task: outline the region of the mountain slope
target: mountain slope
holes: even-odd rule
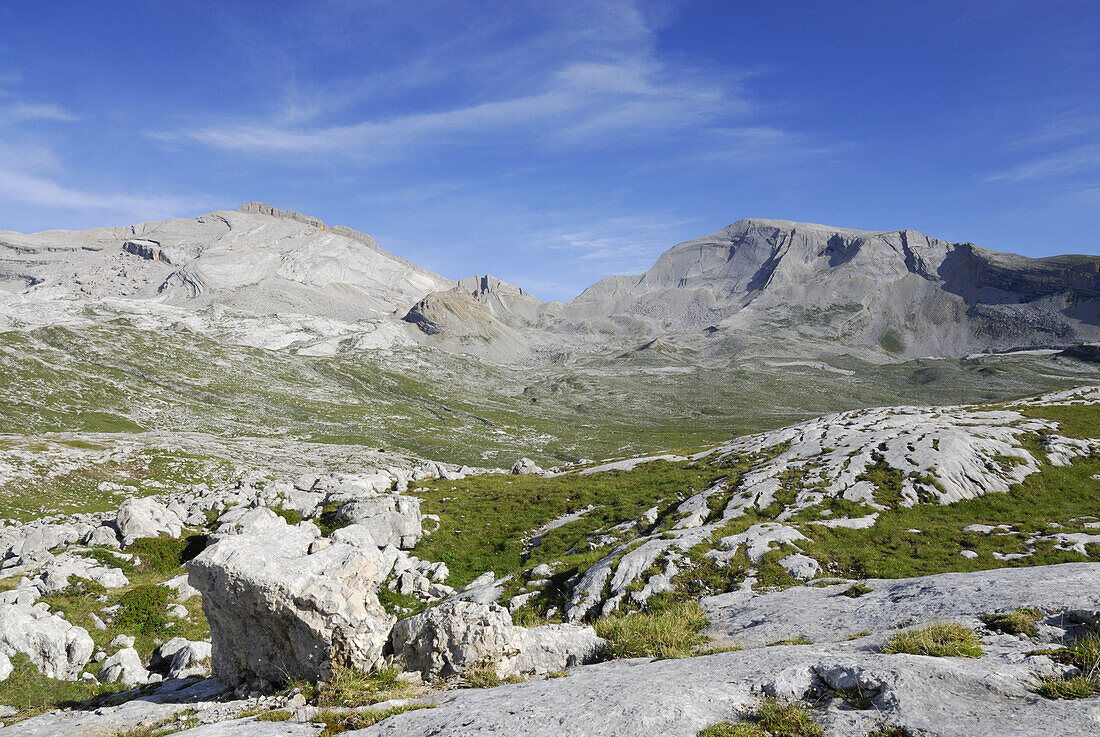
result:
[[[1100,257],[1073,256],[1033,259],[930,238],[914,231],[869,232],[773,220],[741,220],[714,234],[677,245],[661,256],[650,270],[638,277],[614,276],[597,283],[560,310],[563,317],[573,324],[625,315],[649,324],[651,332],[697,332],[714,325],[721,332],[791,339],[833,339],[847,346],[884,351],[902,358],[927,355],[962,356],[978,351],[1057,346],[1100,339]]]
[[[235,212],[219,211],[190,220],[174,220],[80,232],[52,231],[30,235],[0,232],[0,279],[8,291],[31,290],[44,297],[71,297],[81,299],[120,297],[149,300],[195,310],[214,305],[255,314],[290,312],[343,320],[378,318],[407,308],[428,293],[452,288],[456,283],[379,249],[371,237],[341,226],[330,228],[317,219],[251,202]]]

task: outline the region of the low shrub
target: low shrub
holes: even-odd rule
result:
[[[131,634],[153,634],[161,630],[168,622],[167,609],[170,597],[175,593],[167,587],[154,584],[145,584],[136,586],[123,594],[119,599],[119,608],[114,620],[115,627]]]
[[[945,623],[898,633],[892,640],[882,647],[881,652],[888,654],[904,653],[937,657],[964,657],[977,658],[983,655],[978,636],[974,631],[961,625]]]

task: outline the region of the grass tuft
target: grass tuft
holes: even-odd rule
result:
[[[1010,612],[985,614],[980,616],[980,620],[991,630],[1012,635],[1025,635],[1033,638],[1037,633],[1037,622],[1042,616],[1042,612],[1033,608],[1018,608]]]
[[[1100,692],[1100,687],[1095,680],[1084,675],[1068,677],[1051,677],[1044,679],[1040,685],[1034,691],[1045,698],[1055,700],[1063,700],[1087,698]]]
[[[962,657],[977,658],[983,655],[978,636],[974,631],[961,625],[946,623],[932,625],[899,633],[881,649],[881,653],[892,654],[903,653],[936,657]]]
[[[672,604],[658,610],[613,616],[595,623],[596,634],[608,641],[607,656],[614,658],[652,657],[658,659],[687,657],[695,654],[696,649],[706,642],[706,638],[698,633],[709,623],[699,603],[690,601]]]
[[[736,723],[724,722],[712,726],[700,732],[698,737],[820,737],[823,731],[811,718],[808,711],[799,705],[786,703],[774,698],[770,698],[761,703],[756,712],[750,714],[745,722]]]

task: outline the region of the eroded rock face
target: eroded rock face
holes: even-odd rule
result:
[[[515,627],[508,611],[498,605],[456,600],[450,601],[398,622],[391,633],[390,642],[395,659],[409,669],[419,671],[424,679],[448,678],[463,674],[476,666],[491,665],[501,677],[541,675],[594,661],[606,644],[591,627],[570,625],[549,625],[533,628]]]
[[[403,549],[411,549],[419,540],[422,534],[421,517],[419,500],[413,497],[398,495],[385,495],[374,497],[353,499],[342,504],[338,511],[338,517],[352,524],[361,526],[363,532],[371,537],[379,548],[390,544]]]
[[[0,605],[0,652],[8,657],[24,652],[46,677],[64,680],[75,680],[93,653],[93,641],[86,630],[40,608],[19,604]]]
[[[120,535],[127,544],[134,539],[144,537],[158,537],[162,532],[178,538],[182,529],[182,521],[162,504],[152,499],[144,498],[129,498],[123,502],[118,511],[116,525]]]
[[[107,683],[119,682],[128,687],[132,687],[160,680],[161,676],[153,674],[145,668],[137,651],[131,646],[126,646],[106,659],[101,666],[98,675],[99,681]]]
[[[190,583],[202,593],[204,611],[211,627],[213,676],[227,685],[280,683],[294,677],[312,680],[331,678],[334,666],[345,665],[367,670],[381,662],[383,646],[395,619],[381,607],[375,592],[393,565],[380,552],[336,541],[324,547],[314,543],[320,539],[316,526],[306,523],[291,527],[281,520],[281,524],[219,538],[188,565]]]

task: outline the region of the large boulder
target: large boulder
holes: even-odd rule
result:
[[[36,667],[47,677],[65,680],[75,680],[92,655],[94,645],[90,636],[84,628],[73,625],[61,617],[48,613],[43,606],[34,607],[16,603],[0,605],[0,653],[10,657],[17,653],[25,653]]]
[[[394,658],[409,670],[417,670],[427,680],[457,676],[479,666],[492,666],[500,677],[543,675],[570,667],[595,661],[606,645],[591,627],[574,625],[551,625],[529,628],[515,626],[508,611],[499,605],[457,600],[452,600],[400,621],[394,627],[389,640]]]
[[[331,678],[335,666],[344,665],[366,670],[382,662],[382,650],[395,619],[381,607],[375,592],[393,565],[377,548],[367,549],[320,538],[316,527],[306,522],[293,527],[281,520],[279,525],[219,538],[188,565],[190,583],[202,593],[203,607],[211,629],[213,677],[232,687],[247,684],[265,687],[296,678],[311,680]]]
[[[398,495],[385,495],[381,496],[350,499],[339,506],[337,517],[350,524],[361,525],[379,547],[391,545],[404,549],[411,549],[419,540],[422,535],[421,517],[419,500],[413,497]]]
[[[156,537],[164,533],[177,538],[182,532],[182,520],[175,514],[169,511],[166,506],[150,498],[128,498],[120,505],[116,518],[116,526],[120,536],[127,545],[135,539],[145,537]]]

